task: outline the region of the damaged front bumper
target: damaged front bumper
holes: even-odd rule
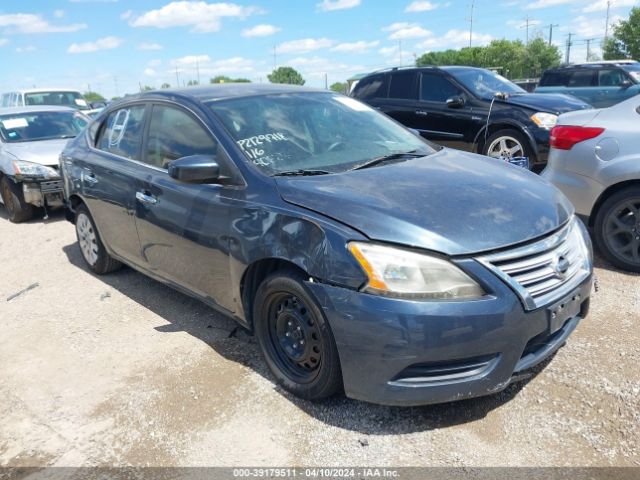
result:
[[[23,194],[26,203],[39,207],[62,207],[64,203],[62,184],[62,179],[53,179],[51,180],[34,181],[24,180],[22,183]]]

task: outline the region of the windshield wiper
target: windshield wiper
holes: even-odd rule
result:
[[[325,170],[313,169],[301,169],[297,170],[278,172],[272,176],[306,176],[321,175],[330,174],[333,173]]]
[[[397,152],[374,158],[362,164],[355,166],[349,170],[356,170],[368,168],[388,161],[397,160],[408,158],[415,158],[422,157],[428,155],[424,153],[420,153],[416,150],[405,152]]]

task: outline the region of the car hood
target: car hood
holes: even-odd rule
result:
[[[19,160],[35,163],[47,166],[53,166],[58,165],[58,159],[60,154],[68,141],[68,139],[57,139],[53,140],[47,140],[28,142],[6,143],[3,150]]]
[[[553,113],[557,115],[566,112],[593,108],[590,105],[570,95],[558,94],[545,94],[533,93],[531,94],[524,94],[514,95],[507,98],[504,103],[525,107],[539,111]]]
[[[482,156],[444,149],[431,156],[339,174],[308,177],[277,177],[276,181],[281,197],[287,202],[322,214],[354,228],[373,240],[394,243],[436,251],[451,255],[463,255],[498,249],[539,237],[557,229],[569,219],[574,210],[567,199],[551,184],[528,171]]]

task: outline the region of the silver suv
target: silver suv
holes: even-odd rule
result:
[[[640,142],[640,95],[607,109],[570,112],[560,116],[556,127],[552,130],[550,140],[551,150],[547,167],[541,175],[565,193],[575,206],[577,213],[585,219],[592,228],[596,244],[603,256],[615,266],[629,271],[640,272]]]

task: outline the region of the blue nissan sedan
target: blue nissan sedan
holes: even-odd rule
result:
[[[279,385],[302,398],[316,400],[344,391],[348,397],[384,404],[417,405],[464,399],[498,392],[559,349],[588,311],[592,279],[592,253],[587,233],[566,198],[555,188],[528,171],[494,159],[437,147],[359,101],[332,92],[289,86],[244,84],[147,92],[110,106],[60,155],[61,170],[69,219],[75,224],[79,246],[88,268],[97,274],[110,273],[124,264],[198,299],[233,318],[256,335],[267,364]]]

